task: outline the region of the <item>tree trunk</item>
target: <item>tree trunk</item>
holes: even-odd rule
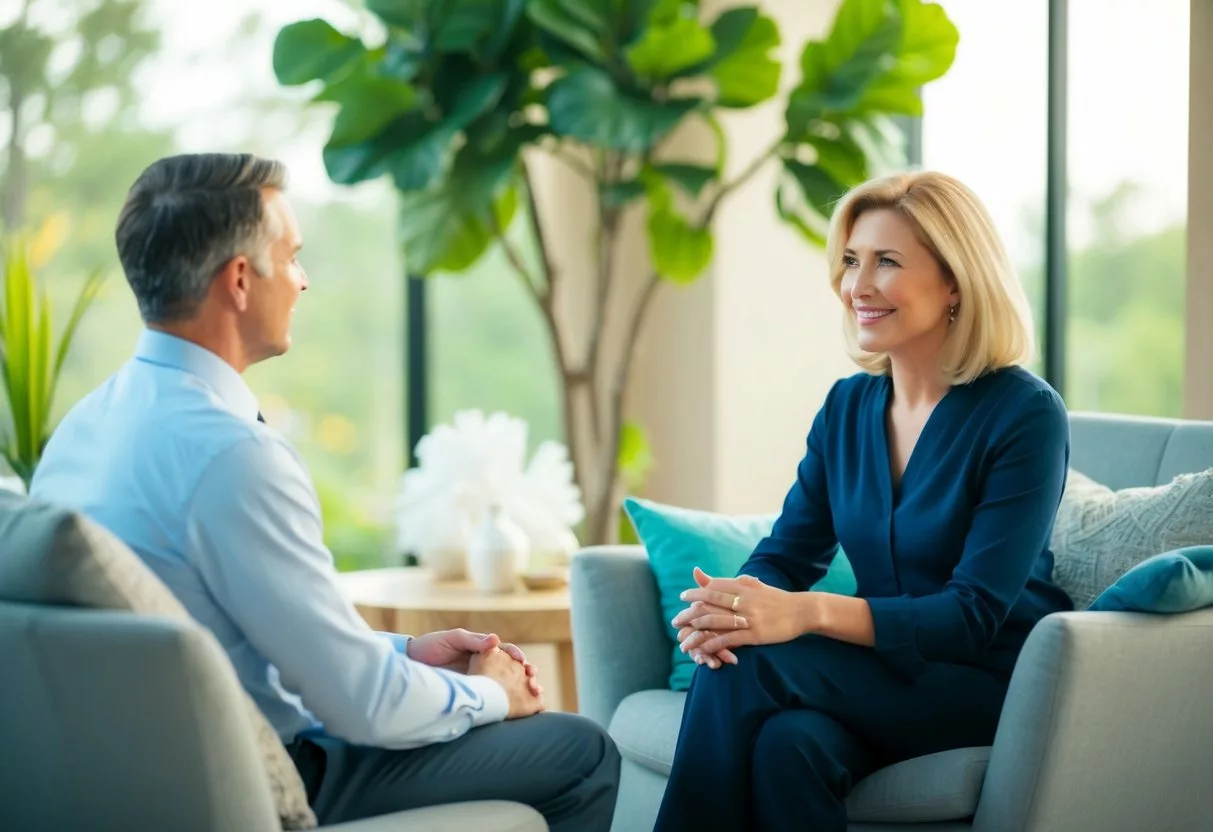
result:
[[[28,192],[27,165],[22,140],[21,112],[24,100],[24,91],[19,88],[15,88],[10,91],[10,105],[11,133],[8,145],[6,170],[0,200],[0,219],[8,232],[17,232],[23,224],[25,206]]]

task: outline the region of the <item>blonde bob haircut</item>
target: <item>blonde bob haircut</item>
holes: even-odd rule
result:
[[[939,172],[921,171],[873,179],[852,189],[836,204],[826,241],[832,288],[841,299],[841,284],[845,268],[843,255],[857,218],[867,210],[894,209],[907,219],[920,241],[937,259],[946,279],[954,279],[960,299],[943,350],[941,367],[946,384],[967,384],[992,370],[1030,362],[1035,355],[1035,336],[1030,307],[1017,274],[988,213],[976,195],[960,181]],[[861,350],[857,343],[857,325],[852,314],[843,319],[848,352],[857,364],[871,374],[888,374],[890,365],[889,355]]]

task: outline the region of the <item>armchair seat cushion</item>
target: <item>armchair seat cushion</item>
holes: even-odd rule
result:
[[[529,806],[505,801],[480,801],[433,806],[362,819],[323,827],[328,832],[463,832],[474,829],[478,832],[547,832],[548,827],[542,815]]]
[[[877,771],[857,784],[847,799],[848,818],[854,822],[925,822],[958,820],[972,817],[976,810],[991,748],[982,747],[951,750],[904,761]],[[648,690],[631,694],[621,702],[609,726],[609,731],[624,758],[664,776],[669,774],[677,741],[685,698],[685,693],[666,690]]]

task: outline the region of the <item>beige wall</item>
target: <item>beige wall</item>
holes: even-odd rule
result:
[[[773,163],[730,197],[715,223],[716,254],[710,273],[689,289],[668,288],[659,298],[640,349],[631,394],[631,409],[649,431],[659,463],[645,492],[654,499],[726,512],[769,512],[777,509],[792,479],[813,416],[833,381],[855,370],[842,352],[839,304],[829,289],[823,255],[777,218],[773,201],[776,167]],[[807,38],[822,35],[832,19],[837,0],[772,0],[763,7],[780,21],[785,88],[795,85],[800,47]],[[781,129],[781,103],[725,116],[730,169],[734,175],[767,149]],[[725,8],[729,3],[718,2],[705,7]]]
[[[1189,138],[1188,208],[1187,227],[1187,292],[1184,415],[1189,418],[1213,419],[1213,235],[1207,230],[1213,227],[1213,100],[1208,91],[1213,82],[1213,0],[1191,0]]]

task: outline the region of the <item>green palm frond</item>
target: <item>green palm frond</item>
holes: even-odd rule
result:
[[[26,242],[18,236],[2,249],[4,289],[0,294],[0,377],[9,406],[12,433],[3,439],[2,453],[12,469],[28,486],[50,433],[50,415],[61,370],[83,316],[96,298],[104,281],[101,271],[90,275],[79,293],[66,326],[55,346],[52,307],[49,296],[40,291],[28,259]]]

